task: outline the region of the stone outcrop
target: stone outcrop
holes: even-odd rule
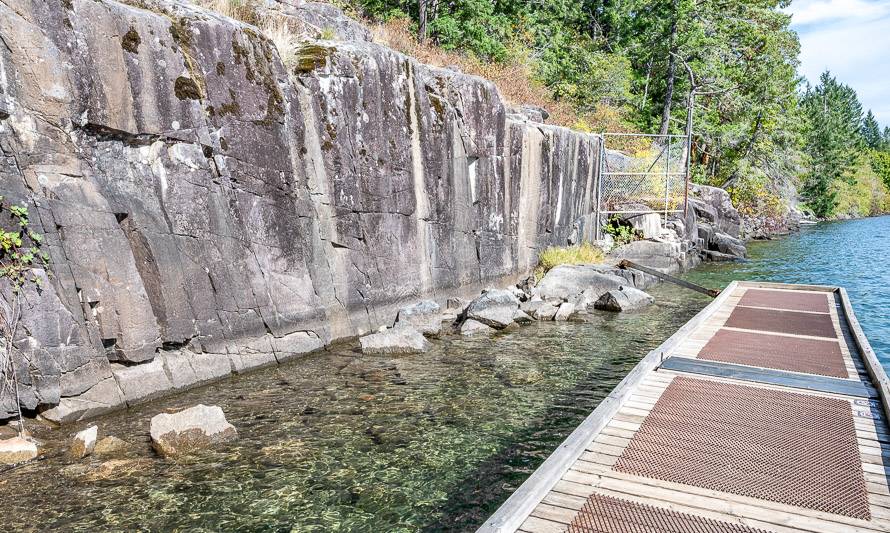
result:
[[[465,313],[467,319],[471,319],[496,329],[502,329],[514,323],[520,302],[512,292],[508,290],[490,289],[472,301],[467,308]]]
[[[472,319],[467,319],[460,325],[460,335],[469,336],[480,334],[487,334],[496,333],[495,329],[482,323]]]
[[[624,279],[613,274],[609,268],[598,265],[560,265],[548,271],[536,287],[539,295],[544,299],[557,299],[566,300],[587,290],[593,291],[597,297],[609,290],[615,289],[628,282]]]
[[[408,325],[398,325],[396,327],[361,337],[360,342],[362,353],[367,354],[413,354],[426,352],[430,347],[430,342],[419,331]]]
[[[154,416],[150,423],[150,435],[153,448],[162,456],[166,457],[183,455],[199,449],[205,448],[237,438],[237,430],[227,421],[221,408],[217,406],[207,406],[201,404],[172,414],[164,413]]]
[[[595,309],[616,312],[631,311],[641,309],[654,303],[654,298],[643,291],[630,287],[623,286],[615,290],[611,290],[600,297],[594,304]]]
[[[22,407],[57,422],[75,421],[252,368],[301,356],[339,339],[365,334],[391,323],[399,306],[436,294],[516,280],[534,267],[538,250],[589,235],[598,137],[513,116],[491,82],[451,70],[434,68],[369,41],[368,32],[327,5],[265,2],[296,27],[332,27],[338,40],[297,42],[288,65],[261,31],[180,0],[10,0],[0,6],[0,194],[29,208],[33,228],[44,236],[53,276],[38,272],[45,289],[25,293],[22,326],[15,343]],[[0,419],[15,411],[11,400],[0,398]]]
[[[412,327],[424,335],[433,336],[437,336],[441,332],[443,319],[440,307],[437,303],[431,300],[425,300],[416,304],[404,307],[399,310],[396,321],[396,325],[400,326],[405,325]]]
[[[746,248],[740,238],[741,218],[738,212],[732,204],[729,194],[724,190],[719,188],[701,185],[694,185],[690,191],[689,210],[695,223],[689,227],[696,229],[696,234],[690,236],[697,238],[703,251],[713,251],[743,259],[747,254]],[[717,260],[725,259],[720,256],[707,255],[708,259]]]

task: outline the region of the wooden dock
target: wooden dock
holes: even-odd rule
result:
[[[735,282],[669,339],[649,353],[478,531],[482,532],[682,533],[687,532],[890,532],[890,468],[890,430],[887,425],[888,379],[857,322],[844,289],[834,287]]]

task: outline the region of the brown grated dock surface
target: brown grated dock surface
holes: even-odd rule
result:
[[[567,533],[749,533],[767,533],[762,530],[701,517],[594,493],[588,499],[568,527]]]
[[[678,376],[665,390],[614,466],[617,471],[777,502],[866,520],[871,517],[850,403],[844,400]]]
[[[833,338],[837,336],[832,319],[830,314],[819,314],[745,307],[735,307],[725,324],[726,327],[774,332],[788,334],[802,335]]]
[[[829,313],[829,302],[825,293],[815,293],[771,290],[761,289],[748,289],[741,298],[738,305],[745,306],[764,307],[784,310]]]
[[[700,359],[723,362],[842,378],[849,377],[839,342],[834,340],[821,340],[720,329],[707,343],[696,356]]]

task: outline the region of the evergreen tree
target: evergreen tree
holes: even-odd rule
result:
[[[856,164],[864,146],[864,141],[861,134],[862,108],[854,89],[839,82],[827,71],[820,76],[820,84],[814,88],[808,88],[802,99],[802,107],[806,120],[806,139],[805,152],[809,160],[809,170],[805,177],[803,192],[808,204],[817,216],[826,217],[832,214],[837,204],[836,195],[832,188],[833,182],[846,178]]]
[[[871,110],[869,110],[866,116],[863,120],[861,128],[861,132],[866,146],[872,149],[879,149],[883,143],[883,139],[879,124],[877,122]]]

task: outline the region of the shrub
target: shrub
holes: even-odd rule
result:
[[[563,247],[549,247],[542,251],[539,255],[538,265],[535,270],[536,279],[539,279],[551,269],[557,266],[565,264],[593,264],[601,262],[604,257],[603,251],[590,243],[583,243],[578,245]]]
[[[603,228],[604,232],[612,236],[616,246],[625,244],[642,239],[642,235],[640,231],[625,223],[618,216],[612,216]]]

